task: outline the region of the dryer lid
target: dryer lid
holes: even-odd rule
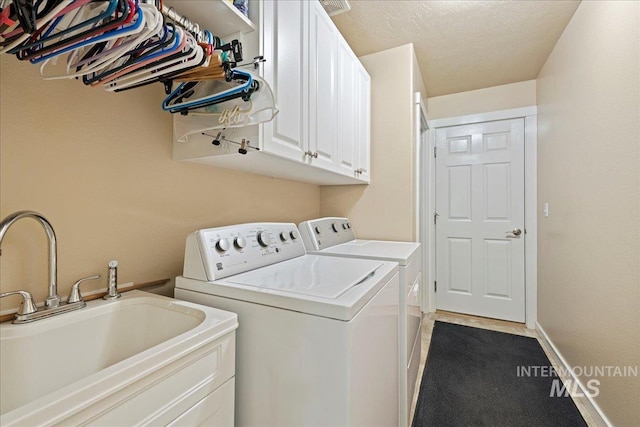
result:
[[[387,241],[365,240],[355,240],[344,243],[322,250],[322,254],[341,256],[365,258],[366,259],[374,259],[398,262],[401,265],[407,265],[410,259],[416,254],[420,254],[420,243],[410,242]]]
[[[233,276],[225,280],[229,283],[294,294],[331,299],[335,299],[350,289],[367,281],[383,263],[378,261],[321,256],[307,255]]]

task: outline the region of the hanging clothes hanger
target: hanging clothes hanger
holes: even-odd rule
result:
[[[41,75],[47,80],[79,77],[96,72],[107,67],[113,63],[120,60],[129,50],[134,49],[142,43],[146,42],[151,36],[158,33],[162,25],[162,19],[153,6],[142,4],[138,5],[139,15],[132,25],[104,35],[81,42],[54,53],[53,56],[47,55],[43,57],[44,61],[40,68]],[[55,75],[45,69],[51,68],[56,64],[50,59],[67,52],[66,67],[62,73]],[[31,62],[40,62],[40,58]]]
[[[7,27],[2,34],[2,39],[0,42],[0,53],[5,53],[15,48],[23,43],[30,38],[31,34],[26,33],[16,20],[15,25]],[[36,26],[39,29],[64,10],[68,6],[72,4],[74,0],[65,0],[57,3],[55,6],[40,14],[36,11],[37,17]]]
[[[199,46],[194,38],[186,34],[186,47],[179,53],[146,65],[139,70],[120,76],[104,85],[104,88],[109,91],[126,88],[134,85],[142,83],[149,79],[155,79],[157,76],[177,71],[181,71],[189,67],[198,66],[204,62],[206,58],[203,49]]]
[[[109,0],[112,2],[93,3],[91,7],[87,6],[89,2],[72,2],[69,7],[61,10],[55,17],[44,24],[22,44],[9,51],[9,53],[16,53],[21,50],[28,50],[37,47],[42,47],[42,43],[51,42],[63,37],[67,34],[78,29],[84,25],[91,25],[94,21],[98,21],[107,18],[116,10],[117,4],[117,0]],[[93,16],[88,15],[93,12]]]
[[[139,9],[134,1],[128,0],[109,0],[109,8],[98,16],[102,17],[106,15],[99,25],[93,26],[97,17],[93,16],[87,20],[71,27],[73,31],[62,30],[63,36],[61,40],[56,41],[51,44],[46,43],[59,38],[60,33],[54,33],[49,35],[43,39],[39,39],[31,42],[22,48],[13,49],[20,60],[36,60],[51,53],[60,52],[65,52],[80,45],[77,44],[93,38],[99,38],[103,39],[113,36],[113,34],[106,35],[112,30],[116,32],[123,26],[138,20],[134,19],[138,16]],[[115,11],[107,16],[107,12],[111,11],[115,2]],[[76,33],[76,31],[88,26],[91,28]]]
[[[212,105],[237,98],[248,100],[253,92],[259,88],[259,83],[253,79],[253,75],[245,71],[234,69],[230,71],[228,81],[224,82],[217,80],[200,81],[194,84],[187,83],[183,83],[176,88],[163,102],[162,107],[165,111],[176,112],[186,112],[193,109],[201,108],[208,105]]]
[[[142,69],[155,63],[163,63],[163,61],[172,56],[177,52],[183,52],[187,47],[189,39],[182,30],[178,30],[173,44],[163,49],[150,54],[138,57],[129,62],[102,72],[91,77],[86,76],[83,80],[84,84],[98,85],[102,85],[110,82],[116,79],[131,75],[135,70]]]
[[[38,64],[43,79],[58,79],[81,78],[85,85],[102,86],[105,90],[119,92],[162,81],[168,94],[163,102],[162,109],[199,120],[197,127],[211,129],[212,120],[219,126],[231,127],[258,122],[277,113],[268,85],[249,72],[235,68],[242,59],[242,46],[236,39],[227,44],[171,8],[167,9],[160,0],[30,0],[0,0],[0,51],[15,54],[18,59]],[[180,83],[172,90],[174,79]],[[165,17],[170,18],[173,22],[165,22]]]
[[[62,47],[45,54],[40,53],[26,55],[24,58],[31,57],[30,62],[34,64],[40,63],[50,58],[56,57],[76,49],[94,45],[98,43],[115,39],[132,34],[136,34],[143,29],[144,20],[144,16],[139,6],[136,6],[130,15],[133,18],[124,20],[124,25],[119,26],[110,31],[95,33],[94,37],[92,37],[70,44],[66,44]]]
[[[260,83],[259,89],[254,92],[248,102],[238,98],[192,110],[187,115],[179,114],[173,114],[174,136],[178,142],[188,142],[192,136],[196,136],[209,131],[253,125],[270,121],[278,112],[273,93],[268,85],[258,75],[253,78]]]

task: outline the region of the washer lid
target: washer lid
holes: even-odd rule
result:
[[[351,288],[361,284],[374,275],[375,271],[384,264],[378,261],[319,256],[304,256],[298,258],[268,266],[230,277],[226,281],[230,283],[294,294],[331,299],[335,299]]]
[[[420,243],[410,242],[382,241],[370,240],[355,240],[344,243],[317,252],[327,255],[331,255],[383,260],[397,262],[401,265],[407,265],[412,256],[419,253]]]

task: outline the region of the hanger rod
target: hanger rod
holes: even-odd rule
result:
[[[175,8],[167,6],[162,3],[161,12],[167,17],[189,31],[193,33],[198,37],[198,41],[206,41],[207,37],[204,30],[200,28],[198,24],[192,21],[188,18],[182,15],[175,10]]]

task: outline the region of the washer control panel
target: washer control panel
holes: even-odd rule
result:
[[[187,237],[183,276],[195,279],[210,281],[240,273],[300,256],[305,255],[305,248],[297,228],[295,224],[285,223],[250,223],[230,226],[198,230]]]
[[[333,246],[355,240],[355,235],[351,224],[347,218],[331,217],[327,217],[303,222],[298,226],[305,246],[307,250],[313,251],[325,249]]]

